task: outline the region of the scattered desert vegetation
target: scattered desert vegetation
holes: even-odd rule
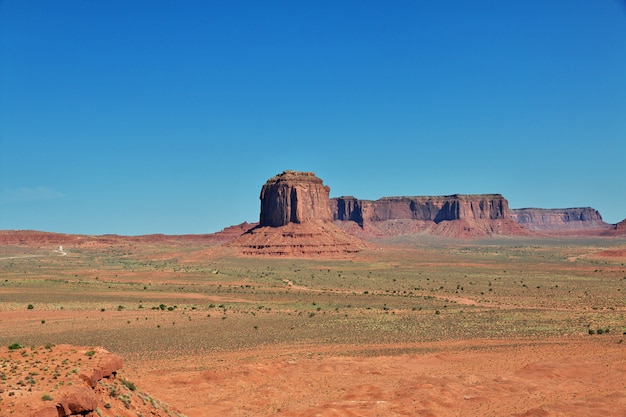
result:
[[[485,339],[518,343],[578,340],[622,346],[626,327],[626,258],[622,255],[626,242],[618,239],[572,238],[567,239],[506,238],[481,241],[465,241],[431,238],[422,244],[399,237],[374,243],[377,247],[343,259],[241,257],[223,248],[192,242],[181,244],[120,243],[90,247],[66,248],[67,256],[54,256],[42,248],[1,246],[0,250],[0,331],[0,344],[13,353],[11,362],[4,362],[2,377],[35,389],[41,380],[49,381],[77,370],[78,363],[64,363],[60,356],[54,368],[38,369],[34,363],[24,364],[51,350],[29,347],[59,344],[102,347],[123,357],[135,377],[103,387],[115,391],[121,401],[143,401],[134,384],[142,373],[157,372],[159,360],[178,370],[189,358],[203,358],[194,365],[185,365],[198,372],[211,368],[210,359],[228,360],[235,353],[248,357],[273,350],[320,352],[332,350],[334,355],[373,357],[422,353],[427,344],[468,343],[478,347]],[[185,414],[194,409],[175,396],[165,399]],[[54,385],[36,393],[43,402],[56,398]],[[82,354],[82,363],[98,356],[93,349]],[[8,374],[5,369],[12,369],[22,360],[18,373]],[[6,387],[0,405],[9,398]]]

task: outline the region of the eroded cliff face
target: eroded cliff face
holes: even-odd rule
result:
[[[333,220],[350,221],[355,222],[361,226],[363,226],[363,202],[352,196],[343,197],[330,199],[330,206]]]
[[[511,218],[530,230],[539,231],[543,231],[560,230],[569,231],[577,229],[605,229],[613,226],[603,221],[599,212],[591,207],[585,207],[583,208],[545,209],[532,208],[514,209],[510,211]]]
[[[227,244],[227,246],[236,247],[243,255],[262,256],[325,256],[330,257],[350,255],[368,247],[366,243],[355,237],[346,233],[333,224],[329,194],[330,189],[314,173],[308,172],[286,171],[276,176],[270,178],[262,188],[260,196],[261,200],[260,224]]]
[[[273,227],[283,226],[289,223],[301,223],[311,220],[316,220],[326,222],[332,222],[332,217],[330,209],[329,194],[330,188],[324,185],[322,181],[311,172],[284,171],[284,172],[269,179],[262,188],[260,197],[261,201],[260,226]]]
[[[350,220],[362,223],[366,221],[372,222],[403,219],[408,219],[438,223],[445,220],[478,219],[507,219],[509,211],[507,200],[499,194],[479,195],[460,195],[430,197],[426,196],[406,197],[385,197],[375,201],[367,200],[359,200],[353,197],[341,197],[331,199],[331,206],[333,213],[333,220]]]
[[[508,201],[500,194],[463,195],[456,194],[447,196],[384,197],[378,200],[359,200],[354,197],[340,197],[331,199],[331,209],[334,221],[346,231],[364,237],[379,237],[406,234],[425,233],[454,237],[474,237],[492,234],[526,234],[525,230],[510,219]],[[354,223],[358,224],[359,229],[354,227]]]

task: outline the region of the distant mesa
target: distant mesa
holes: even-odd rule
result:
[[[385,197],[378,200],[360,200],[354,197],[341,197],[331,199],[331,209],[336,226],[364,238],[424,233],[433,235],[449,237],[476,237],[492,235],[528,235],[529,231],[511,219],[509,213],[508,201],[499,194],[486,194],[466,195],[457,194],[446,196]]]
[[[301,172],[288,170],[269,179],[262,187],[259,223],[243,223],[228,227],[217,233],[201,235],[155,235],[133,236],[104,235],[98,236],[74,235],[18,230],[0,232],[0,244],[11,244],[35,246],[45,248],[51,245],[65,245],[73,247],[98,247],[131,242],[181,244],[190,241],[211,245],[224,243],[228,246],[239,248],[240,252],[247,255],[294,256],[327,255],[331,256],[356,253],[370,246],[363,241],[402,235],[429,235],[453,238],[476,238],[492,236],[626,236],[626,219],[616,225],[604,222],[599,212],[591,207],[551,209],[533,208],[510,209],[508,201],[500,194],[456,194],[444,196],[412,196],[384,197],[377,200],[364,200],[351,196],[329,198],[330,188],[312,172]]]
[[[569,231],[579,229],[610,229],[616,226],[604,222],[599,212],[591,207],[585,207],[583,208],[549,209],[530,208],[514,209],[511,210],[511,218],[530,230],[537,231],[556,231],[560,230]]]
[[[258,225],[226,245],[237,248],[245,255],[287,256],[341,256],[358,252],[369,246],[360,239],[346,233],[333,224],[329,196],[330,188],[311,172],[285,171],[268,180],[262,188],[260,196],[261,202],[260,221]]]
[[[360,200],[354,197],[340,197],[331,199],[331,209],[335,224],[343,230],[365,239],[412,234],[426,234],[439,236],[468,238],[494,235],[513,236],[536,235],[582,235],[586,236],[621,235],[625,225],[614,225],[604,222],[599,212],[591,207],[578,208],[546,209],[530,208],[510,209],[507,201],[501,194],[480,194],[468,195],[456,194],[446,196],[385,197],[378,200]]]

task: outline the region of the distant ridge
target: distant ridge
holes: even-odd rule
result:
[[[468,238],[495,235],[528,235],[529,231],[509,218],[508,202],[501,194],[481,194],[473,195],[455,194],[446,196],[422,196],[384,197],[378,200],[360,200],[354,197],[340,197],[331,199],[331,210],[336,224],[350,233],[366,238],[370,238],[422,233],[448,237]]]
[[[568,208],[554,209],[532,208],[512,209],[510,214],[512,219],[529,229],[535,231],[569,231],[579,229],[609,229],[613,227],[611,224],[604,222],[599,212],[591,207],[583,207],[581,208]]]

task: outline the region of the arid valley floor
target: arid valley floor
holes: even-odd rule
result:
[[[68,344],[94,349],[101,346],[125,360],[119,376],[167,404],[170,415],[205,416],[626,416],[626,238],[563,237],[559,238],[516,237],[473,240],[434,238],[410,239],[399,237],[373,242],[371,248],[343,259],[246,257],[216,243],[199,239],[132,239],[103,237],[87,241],[34,240],[0,246],[0,345],[6,358],[8,344],[20,343],[25,357],[38,346]],[[12,382],[9,370],[3,370],[4,394],[0,389],[0,416],[8,415],[13,399],[6,394]],[[138,416],[133,398],[124,413],[101,406],[97,416]]]

